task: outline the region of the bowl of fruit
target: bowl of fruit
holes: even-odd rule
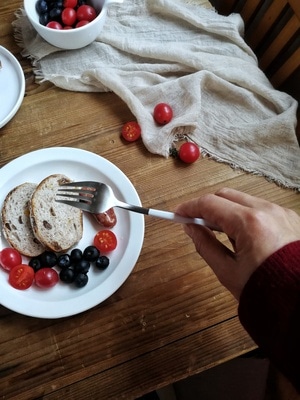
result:
[[[70,50],[85,47],[94,41],[100,33],[104,25],[106,18],[108,5],[116,2],[120,3],[124,0],[24,0],[24,8],[27,16],[31,24],[42,38],[52,45],[62,49]]]

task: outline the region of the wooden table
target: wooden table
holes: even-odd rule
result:
[[[179,225],[146,217],[145,239],[140,257],[131,275],[119,290],[102,304],[81,314],[62,319],[48,320],[25,317],[0,306],[0,363],[0,399],[106,399],[133,399],[143,394],[214,366],[251,350],[256,347],[238,321],[236,301],[220,284],[204,261],[197,255],[192,244]],[[12,0],[0,4],[0,43],[18,57],[25,72],[27,88],[23,104],[14,119],[0,130],[0,166],[32,150],[56,146],[66,146],[88,150],[100,155],[111,161],[127,175],[136,188],[144,205],[171,210],[180,202],[228,186],[265,198],[300,212],[299,195],[290,190],[283,189],[263,178],[232,169],[228,166],[205,158],[190,166],[149,153],[140,141],[126,145],[120,138],[120,127],[133,117],[126,105],[113,93],[98,94],[76,93],[61,90],[48,83],[36,86],[29,61],[21,58],[19,48],[14,41],[11,23],[14,19],[14,13],[22,1]]]

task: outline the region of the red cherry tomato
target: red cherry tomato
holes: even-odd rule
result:
[[[76,24],[76,28],[79,28],[88,24],[89,24],[89,21],[83,20],[81,21],[80,21]]]
[[[61,18],[64,25],[71,26],[76,23],[77,17],[76,12],[73,8],[67,7],[68,8],[64,8],[61,15]]]
[[[35,274],[35,282],[38,287],[45,289],[50,288],[54,286],[58,283],[59,279],[59,276],[55,269],[49,267],[45,267],[38,270]]]
[[[79,1],[76,0],[64,0],[63,3],[63,7],[66,8],[70,7],[71,8],[75,8],[77,6],[77,2]]]
[[[92,6],[86,5],[81,5],[77,10],[77,20],[80,21],[84,20],[90,22],[95,19],[97,15],[96,11]]]
[[[14,289],[24,290],[29,288],[32,284],[34,280],[34,269],[29,266],[24,264],[20,264],[11,269],[11,270],[9,274],[9,282]]]
[[[169,104],[164,103],[160,103],[155,106],[153,116],[156,122],[161,125],[164,125],[170,122],[173,116],[173,111]]]
[[[195,143],[191,142],[186,142],[181,145],[178,155],[181,160],[186,163],[192,163],[196,161],[199,158],[200,154],[200,150],[198,146]]]
[[[4,248],[0,253],[0,264],[5,270],[9,271],[14,267],[21,264],[22,262],[22,258],[20,253],[16,250],[12,248]]]
[[[136,122],[135,121],[131,121],[124,124],[121,132],[122,136],[125,140],[130,142],[135,141],[141,136],[141,129],[140,125]]]
[[[52,29],[56,29],[59,30],[63,29],[62,25],[59,22],[55,21],[51,21],[45,26]]]
[[[108,230],[101,230],[95,235],[94,240],[94,246],[101,252],[109,252],[114,250],[117,246],[117,239],[115,235],[112,231]]]

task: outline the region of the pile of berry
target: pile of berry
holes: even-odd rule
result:
[[[72,250],[70,254],[62,254],[57,256],[53,251],[46,251],[39,256],[32,258],[29,262],[29,266],[33,268],[36,274],[40,270],[46,268],[52,268],[56,266],[60,268],[59,276],[60,280],[66,283],[74,283],[76,287],[80,288],[86,285],[88,281],[88,275],[91,265],[95,265],[96,269],[103,270],[107,268],[109,264],[109,260],[107,256],[101,255],[98,249],[94,246],[88,246],[82,251],[77,248]],[[45,287],[51,286],[46,283]]]
[[[21,254],[16,249],[7,247],[0,251],[0,269],[2,268],[9,273],[8,281],[12,287],[21,290],[26,290],[33,284],[43,289],[47,289],[56,285],[60,280],[65,283],[73,284],[79,288],[84,287],[88,282],[88,272],[93,265],[95,269],[104,270],[109,266],[110,262],[109,258],[104,255],[100,255],[100,251],[94,246],[88,246],[82,251],[78,248],[72,250],[70,254],[67,253],[58,255],[51,251],[47,251],[36,257],[31,258],[28,264],[23,263]]]
[[[83,26],[89,23],[97,17],[97,12],[92,6],[88,5],[86,0],[38,0],[36,4],[36,10],[39,16],[39,22],[43,25],[55,29],[71,29]]]

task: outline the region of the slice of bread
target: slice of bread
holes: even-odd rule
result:
[[[42,253],[45,249],[44,247],[36,238],[31,227],[29,212],[29,204],[32,194],[38,185],[34,183],[25,182],[11,190],[7,195],[4,201],[1,214],[2,222],[2,228],[4,236],[9,244],[25,256],[34,257]]]
[[[30,207],[30,216],[32,229],[37,239],[47,248],[55,252],[62,252],[67,250],[77,243],[82,238],[83,230],[83,222],[82,211],[70,206],[55,202],[55,195],[60,184],[66,183],[71,181],[67,176],[60,174],[55,174],[47,177],[41,182],[38,185],[31,198]]]

